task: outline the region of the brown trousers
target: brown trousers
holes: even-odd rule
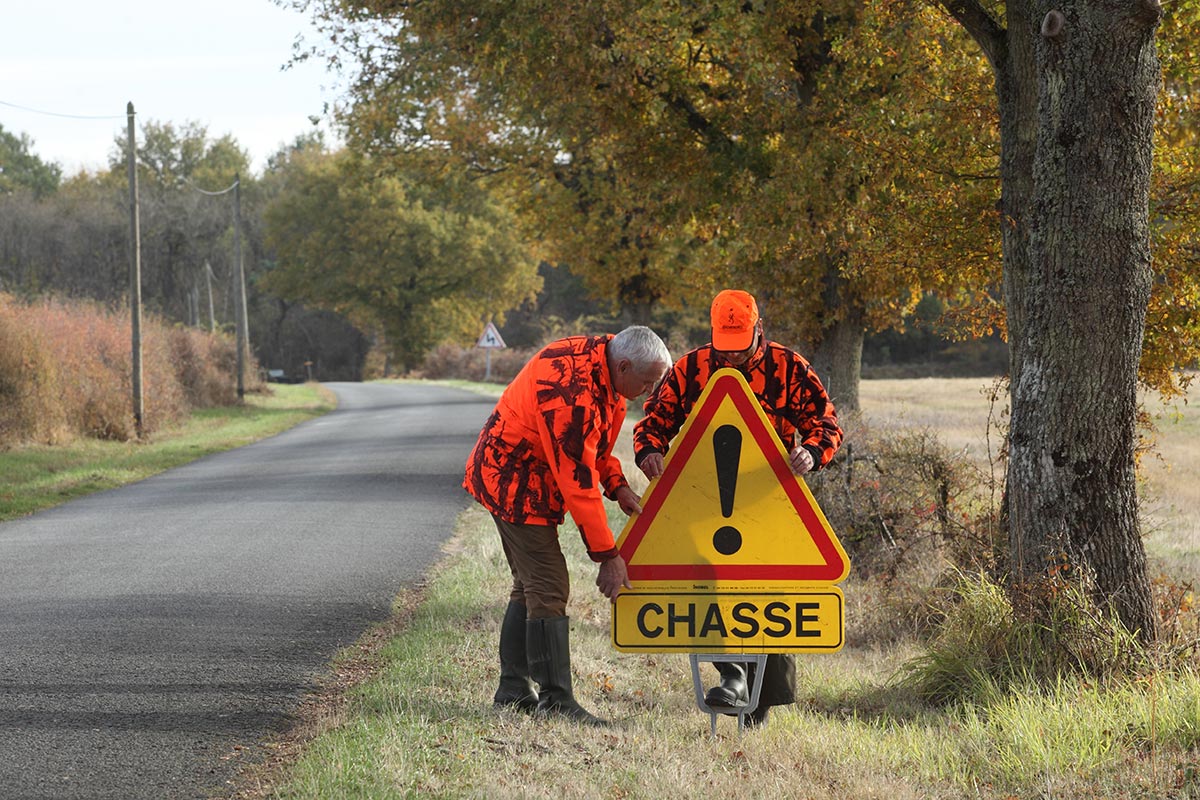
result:
[[[548,525],[518,525],[493,516],[513,578],[510,599],[526,605],[528,619],[535,619],[565,616],[570,587],[568,568],[558,538],[557,526]]]

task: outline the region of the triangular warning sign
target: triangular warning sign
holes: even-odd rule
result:
[[[801,583],[837,583],[849,573],[849,560],[805,483],[791,471],[787,454],[740,371],[722,368],[713,375],[675,439],[665,461],[664,473],[651,484],[642,500],[643,512],[630,520],[616,543],[632,581],[665,583],[708,582],[756,583],[762,581]]]
[[[507,347],[493,321],[488,321],[484,330],[477,341],[476,347],[487,349],[503,349]]]

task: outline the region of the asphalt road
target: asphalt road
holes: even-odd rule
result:
[[[428,385],[328,384],[339,395],[339,410],[270,439],[0,526],[0,798],[193,798],[220,792],[239,764],[234,747],[254,749],[271,733],[286,729],[299,702],[337,650],[355,640],[369,624],[387,617],[393,597],[438,559],[455,517],[470,501],[460,487],[463,463],[494,401],[460,390]]]

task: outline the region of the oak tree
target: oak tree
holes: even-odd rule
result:
[[[963,33],[927,5],[836,2],[682,4],[633,0],[410,3],[364,0],[304,1],[335,43],[324,55],[357,71],[345,120],[353,145],[391,158],[425,147],[501,184],[522,203],[527,230],[546,258],[584,274],[593,293],[631,307],[706,305],[715,290],[734,283],[757,293],[774,337],[812,347],[840,408],[857,408],[858,363],[864,331],[898,324],[926,290],[986,292],[998,252],[981,233],[964,247],[951,233],[971,229],[970,224],[932,225],[906,246],[888,236],[887,218],[931,207],[950,209],[972,223],[995,213],[995,153],[966,144],[995,139],[983,60],[945,59],[943,54],[967,43]],[[920,153],[901,153],[904,145],[923,144]]]
[[[1157,625],[1138,520],[1135,461],[1138,372],[1152,284],[1150,202],[1153,137],[1161,75],[1155,37],[1163,11],[1157,0],[1064,1],[1059,3],[1007,2],[1002,16],[975,0],[944,0],[943,5],[974,37],[992,65],[1000,118],[1004,294],[1011,358],[1011,410],[1005,502],[1012,579],[1035,614],[1062,569],[1084,568],[1093,574],[1097,599],[1146,642],[1155,639]]]
[[[366,330],[381,331],[390,353],[402,368],[413,368],[430,348],[445,339],[477,334],[480,322],[492,309],[512,307],[535,295],[540,285],[535,262],[515,236],[516,225],[505,208],[472,183],[459,177],[415,172],[398,173],[347,151],[330,154],[307,150],[292,159],[282,189],[266,210],[267,238],[279,261],[263,280],[265,289],[306,304],[339,312]]]

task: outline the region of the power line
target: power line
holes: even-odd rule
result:
[[[124,119],[126,115],[83,115],[60,113],[42,110],[0,100],[0,105],[42,115],[64,118],[86,120],[103,120]]]
[[[225,189],[218,191],[208,191],[201,188],[185,177],[183,176],[182,181],[200,193],[209,196],[220,196],[234,190],[239,184],[240,180],[235,180],[234,183]]]

